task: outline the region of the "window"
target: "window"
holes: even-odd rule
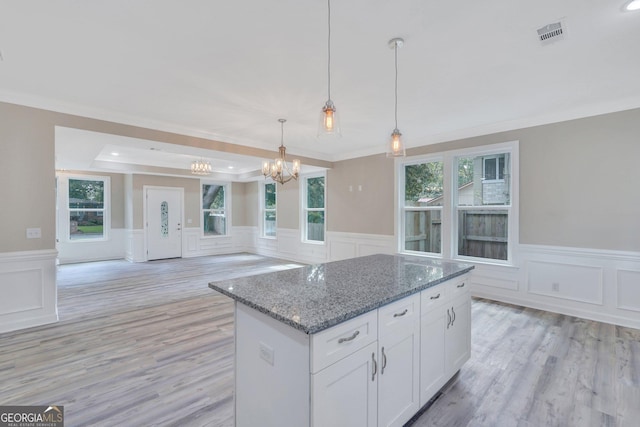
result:
[[[496,180],[504,180],[505,166],[505,154],[493,156],[483,156],[483,178],[485,181]]]
[[[91,177],[91,179],[68,177],[68,203],[67,203],[69,223],[69,230],[68,239],[71,241],[80,241],[106,239],[107,235],[108,214],[107,216],[109,179],[108,177]]]
[[[398,230],[399,248],[401,252],[473,261],[481,261],[502,264],[513,264],[513,252],[517,242],[518,234],[517,190],[518,186],[518,141],[442,153],[439,157],[408,158],[397,161],[398,191]]]
[[[325,177],[324,176],[312,176],[304,178],[303,214],[304,222],[304,233],[303,240],[313,242],[324,242],[325,232]]]
[[[458,181],[454,206],[457,220],[457,256],[463,256],[500,260],[508,260],[508,233],[511,202],[510,167],[510,153],[500,153],[496,155],[461,156],[456,158],[456,166]],[[473,172],[482,168],[482,175]]]
[[[261,207],[262,213],[262,236],[265,237],[272,238],[276,236],[276,201],[277,197],[276,190],[276,182],[271,183],[265,183],[262,187]]]
[[[442,228],[443,182],[443,161],[433,161],[404,165],[404,179],[403,200],[401,207],[404,230],[401,234],[403,251],[435,253],[441,254],[442,250],[441,240]]]
[[[212,236],[221,236],[227,234],[227,219],[228,215],[227,202],[227,185],[217,184],[205,184],[202,184],[202,203],[203,225],[203,233],[205,237]]]

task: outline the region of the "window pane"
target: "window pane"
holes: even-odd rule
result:
[[[202,204],[203,209],[225,209],[224,185],[219,185],[203,184],[202,199],[203,203]]]
[[[160,224],[161,238],[169,238],[169,219],[168,202],[164,201],[160,205],[161,213],[160,211],[161,219]]]
[[[508,238],[508,211],[504,210],[492,210],[488,211],[478,210],[463,210],[458,212],[458,254],[468,256],[501,260],[507,260]]]
[[[405,166],[405,206],[443,206],[443,162],[430,162]]]
[[[268,237],[276,237],[276,211],[264,211],[264,235]]]
[[[100,239],[104,237],[103,220],[103,211],[70,211],[70,240],[91,239]]]
[[[320,241],[324,241],[324,223],[325,215],[323,211],[316,211],[312,212],[307,212],[307,240]]]
[[[204,211],[203,214],[203,223],[204,235],[207,236],[226,235],[226,220],[224,212],[220,211]]]
[[[324,177],[308,178],[307,181],[307,208],[324,208]]]
[[[458,178],[457,199],[457,206],[509,205],[510,205],[510,161],[509,152],[496,155],[469,157],[462,157],[457,159]]]
[[[69,208],[79,208],[100,209],[104,209],[104,181],[100,180],[91,180],[69,179]]]
[[[440,210],[430,210],[426,211],[405,211],[405,250],[435,253],[441,253],[441,227],[442,223]]]
[[[265,185],[264,192],[265,196],[264,207],[266,209],[276,209],[276,183],[270,183]]]

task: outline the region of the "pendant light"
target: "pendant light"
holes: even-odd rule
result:
[[[331,98],[331,11],[330,0],[327,0],[328,8],[328,57],[327,64],[328,86],[328,99],[322,109],[320,117],[318,132],[318,137],[324,137],[329,136],[340,137],[341,135],[338,117],[335,106]]]
[[[273,163],[265,160],[262,164],[262,173],[266,178],[270,176],[272,180],[281,184],[284,184],[292,179],[297,180],[299,176],[301,165],[298,159],[293,160],[291,169],[288,167],[286,159],[286,148],[283,143],[284,128],[285,119],[278,119],[281,125],[281,143],[279,149],[279,157],[277,157]]]
[[[395,103],[394,107],[395,127],[391,134],[391,138],[387,153],[387,157],[404,157],[406,154],[404,144],[402,140],[402,135],[398,128],[397,110],[398,108],[398,67],[397,54],[398,48],[403,47],[404,41],[402,38],[393,38],[388,43],[390,48],[394,49],[395,59]]]

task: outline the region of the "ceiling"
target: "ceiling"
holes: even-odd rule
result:
[[[640,107],[640,11],[624,12],[625,0],[541,0],[529,3],[510,0],[461,1],[407,0],[336,0],[332,1],[331,96],[341,117],[342,138],[321,140],[315,136],[320,112],[327,98],[327,3],[323,0],[189,0],[35,1],[0,0],[0,101],[9,102],[275,151],[281,139],[278,118],[285,117],[284,139],[289,154],[333,161],[383,152],[394,125],[394,54],[387,42],[395,36],[406,39],[398,54],[398,124],[408,147]],[[126,169],[138,166],[186,168],[193,158],[211,159],[221,173],[248,175],[257,170],[261,159],[184,146],[145,142],[110,135],[80,134],[74,129],[58,129],[56,155],[58,167],[99,169],[110,161]],[[538,41],[536,29],[561,20],[565,30],[564,39],[544,45]]]

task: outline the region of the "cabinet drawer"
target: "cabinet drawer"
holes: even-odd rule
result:
[[[451,298],[455,298],[466,293],[469,293],[470,289],[469,280],[469,275],[465,275],[460,278],[453,279],[448,285],[449,289],[449,294]]]
[[[382,335],[392,332],[396,328],[400,328],[403,330],[411,330],[410,322],[418,322],[420,315],[420,294],[415,294],[389,304],[378,309],[378,326],[379,334]]]
[[[378,332],[377,327],[377,309],[369,312],[325,330],[311,336],[311,373],[315,373],[366,346],[371,343],[376,341]]]
[[[442,305],[446,302],[448,296],[449,288],[448,283],[444,283],[424,290],[420,292],[421,306],[421,311],[422,315],[428,314],[431,310]]]

